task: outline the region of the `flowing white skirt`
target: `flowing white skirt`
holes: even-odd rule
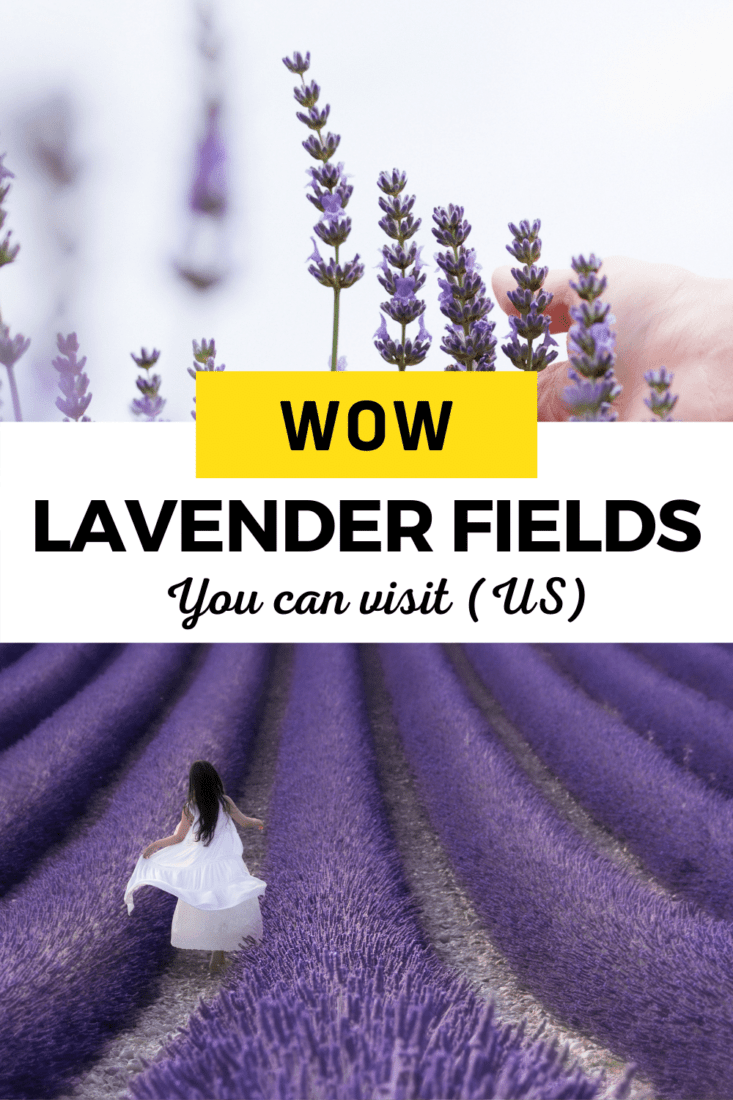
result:
[[[212,840],[207,846],[195,840],[197,817],[183,841],[161,849],[147,859],[140,857],[124,892],[129,914],[134,908],[133,892],[144,885],[154,886],[179,898],[173,917],[171,939],[173,946],[198,950],[235,950],[246,937],[261,940],[262,930],[259,899],[267,887],[264,881],[250,874],[242,857],[242,844],[234,824],[227,814],[221,811]]]

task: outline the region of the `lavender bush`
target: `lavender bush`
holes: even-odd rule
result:
[[[386,681],[405,746],[429,815],[495,942],[533,992],[570,1025],[596,1035],[619,1054],[637,1061],[640,1072],[652,1079],[659,1094],[673,1098],[726,1097],[733,1072],[733,934],[729,925],[663,895],[607,860],[551,806],[504,749],[481,712],[471,703],[444,655],[434,646],[394,646],[381,649]],[[524,694],[534,694],[535,685],[525,676]]]
[[[313,193],[306,196],[320,213],[320,217],[313,230],[324,244],[334,248],[334,257],[326,263],[321,256],[316,241],[310,260],[309,272],[322,285],[333,288],[334,294],[332,344],[330,366],[331,372],[339,369],[338,344],[340,291],[353,285],[363,276],[364,266],[359,261],[359,254],[341,266],[339,262],[339,248],[348,238],[351,228],[351,219],[343,212],[354,190],[345,176],[343,163],[334,164],[330,163],[340,142],[340,136],[329,132],[322,134],[330,113],[330,104],[321,109],[316,106],[320,95],[320,88],[313,80],[307,85],[303,78],[310,65],[310,52],[303,57],[298,51],[290,58],[282,58],[289,71],[300,76],[302,85],[294,88],[294,97],[303,110],[296,112],[296,117],[312,132],[302,145],[319,166],[308,169],[309,185]]]
[[[170,954],[170,923],[174,899],[151,888],[138,891],[134,916],[128,917],[121,892],[144,844],[170,830],[179,817],[185,799],[188,764],[198,756],[212,760],[230,790],[242,781],[267,679],[268,657],[265,647],[221,645],[211,649],[153,739],[113,785],[99,811],[71,841],[51,853],[34,874],[6,900],[0,900],[0,917],[4,932],[0,953],[0,994],[4,1009],[0,1022],[0,1039],[4,1055],[0,1070],[0,1094],[6,1098],[56,1097],[68,1078],[99,1050],[111,1033],[128,1022],[147,998]]]
[[[532,747],[569,790],[593,815],[634,851],[647,869],[675,892],[697,903],[716,916],[729,920],[733,917],[733,803],[705,787],[696,777],[678,768],[653,744],[640,737],[606,709],[584,696],[574,684],[526,646],[505,645],[467,646],[468,655],[487,687]]]
[[[512,275],[517,285],[517,290],[508,292],[508,298],[518,311],[520,316],[509,318],[510,331],[508,344],[502,346],[502,350],[517,369],[539,372],[557,358],[557,351],[548,350],[558,344],[550,335],[550,317],[545,313],[554,295],[542,289],[549,268],[536,266],[541,254],[541,241],[539,237],[541,223],[539,219],[531,223],[526,220],[520,222],[518,227],[510,222],[508,227],[513,237],[512,243],[506,246],[507,250],[523,267],[512,269]],[[541,338],[543,342],[535,347],[533,343]]]
[[[564,400],[572,409],[571,421],[613,421],[618,417],[611,404],[621,390],[614,373],[615,353],[615,336],[610,326],[614,319],[610,313],[610,306],[599,299],[607,286],[606,276],[598,277],[602,261],[591,253],[587,261],[582,255],[572,259],[571,264],[578,277],[578,282],[569,284],[581,297],[581,305],[570,307],[570,313],[573,320],[568,337],[568,356],[572,365],[568,373],[573,385],[564,390]]]
[[[601,644],[579,646],[566,644],[547,647],[556,662],[575,678],[583,689],[596,699],[615,708],[624,721],[713,788],[733,797],[733,713],[728,707],[709,699],[698,691],[677,682],[621,647]]]
[[[0,643],[0,670],[5,668],[16,661],[31,648],[31,645],[26,643]]]
[[[231,982],[212,1004],[202,1007],[162,1058],[131,1083],[131,1094],[138,1099],[189,1096],[226,1098],[377,1097],[592,1097],[599,1085],[564,1067],[559,1051],[526,1040],[521,1032],[494,1021],[491,1008],[437,960],[426,946],[409,899],[379,794],[356,653],[342,646],[299,647],[283,726],[275,786],[268,821],[266,935],[261,945],[241,958]]]
[[[425,302],[416,297],[416,292],[424,286],[426,279],[419,250],[414,242],[407,247],[406,243],[418,230],[422,220],[413,216],[414,196],[402,196],[407,180],[405,173],[393,168],[393,173],[381,172],[377,182],[384,197],[380,197],[379,204],[384,215],[378,224],[395,244],[383,246],[381,270],[378,280],[390,296],[390,301],[381,304],[382,313],[381,324],[375,335],[375,346],[384,360],[402,371],[424,361],[433,339],[425,329],[424,318]],[[390,337],[386,323],[387,315],[401,326],[400,340],[396,343]],[[406,339],[406,327],[419,318],[419,327],[416,339]]]
[[[446,278],[438,280],[441,288],[440,310],[449,319],[440,349],[456,361],[445,369],[451,371],[494,371],[496,341],[493,335],[495,324],[485,319],[494,306],[486,296],[486,288],[479,274],[481,267],[477,263],[474,249],[465,247],[465,242],[472,228],[464,217],[464,208],[450,204],[447,208],[437,207],[432,214],[436,224],[431,233],[446,250],[435,255],[435,260]]]
[[[130,645],[97,679],[0,756],[0,893],[27,873],[31,865],[48,846],[60,840],[126,752],[145,731],[179,681],[193,652],[191,645],[171,646]]]
[[[65,338],[59,333],[57,337],[57,346],[60,353],[52,362],[59,374],[58,382],[62,395],[56,398],[56,406],[64,415],[64,421],[89,422],[90,418],[84,415],[92,399],[92,394],[87,392],[89,380],[83,369],[86,363],[86,357],[77,360],[79,345],[76,333],[71,333]]]
[[[0,672],[0,751],[24,735],[83,687],[113,653],[116,647],[104,644],[40,644],[31,648],[6,668]]]

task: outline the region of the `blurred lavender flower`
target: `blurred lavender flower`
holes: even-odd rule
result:
[[[199,345],[195,338],[192,342],[194,359],[192,367],[187,368],[189,375],[195,379],[197,373],[201,371],[222,371],[226,369],[225,364],[217,365],[215,361],[216,355],[216,346],[213,338],[208,342],[204,337]],[[191,412],[192,419],[196,420],[196,412],[194,408]],[[197,401],[194,395],[194,406]]]
[[[9,328],[0,321],[0,362],[7,368],[15,419],[19,422],[22,418],[18,393],[13,370],[15,364],[27,350],[31,341],[19,334],[11,339]]]
[[[65,338],[59,333],[57,337],[57,345],[60,355],[53,360],[53,365],[59,373],[59,384],[63,397],[56,397],[56,406],[65,416],[64,421],[89,422],[90,418],[84,415],[92,399],[92,394],[86,392],[89,384],[88,376],[83,371],[87,357],[77,360],[79,345],[76,333],[71,333]]]
[[[611,409],[611,403],[622,390],[614,373],[616,337],[610,326],[614,321],[609,305],[601,301],[600,296],[608,285],[605,276],[598,278],[597,274],[603,262],[592,253],[587,260],[582,256],[572,259],[571,264],[578,277],[578,283],[570,283],[581,299],[581,305],[569,308],[574,322],[569,331],[568,342],[568,356],[573,366],[568,373],[573,385],[564,390],[564,399],[571,409],[570,421],[615,421],[618,415]]]
[[[671,414],[678,400],[678,395],[671,395],[670,388],[674,378],[674,374],[667,371],[666,367],[662,366],[658,371],[651,370],[645,373],[644,378],[650,388],[649,397],[643,400],[652,413],[652,422],[670,422],[674,419]]]
[[[161,352],[154,348],[149,354],[143,346],[139,356],[131,355],[135,363],[141,369],[147,373],[136,378],[136,385],[142,396],[133,400],[131,404],[131,410],[135,416],[145,416],[148,422],[155,422],[167,401],[159,395],[161,377],[156,374],[151,375],[150,370],[158,361]]]
[[[463,246],[472,228],[464,217],[464,207],[449,204],[448,208],[436,207],[432,216],[437,226],[431,230],[438,241],[447,251],[436,254],[435,259],[446,277],[438,281],[442,292],[439,299],[441,311],[449,320],[440,348],[456,361],[445,369],[451,371],[494,371],[496,341],[493,336],[494,322],[485,319],[494,305],[486,296],[486,288],[479,274],[481,267],[476,262],[475,250]]]
[[[1,154],[0,159],[0,231],[2,231],[7,215],[7,211],[3,209],[3,205],[10,189],[10,184],[3,181],[14,178],[14,173],[7,169],[2,162],[6,154]],[[11,232],[8,232],[5,237],[0,243],[0,266],[12,263],[16,258],[20,248],[18,244],[11,246],[10,242]]]
[[[386,197],[379,197],[379,205],[385,215],[378,224],[396,244],[383,246],[381,270],[378,280],[391,296],[390,301],[380,304],[382,312],[401,325],[401,339],[397,344],[389,335],[384,315],[374,340],[375,346],[385,361],[398,367],[401,371],[424,360],[433,340],[425,329],[424,318],[425,302],[416,298],[416,293],[425,283],[426,277],[422,270],[425,265],[420,256],[421,250],[413,243],[406,249],[405,244],[416,232],[422,221],[413,217],[414,196],[400,196],[407,182],[406,173],[393,169],[392,173],[382,172],[376,182]],[[419,317],[419,333],[415,340],[406,339],[406,326]]]
[[[197,48],[202,69],[203,133],[196,146],[192,181],[188,196],[189,228],[184,251],[185,259],[175,265],[179,275],[196,290],[205,291],[218,286],[226,276],[228,268],[226,257],[229,239],[225,226],[229,203],[229,191],[227,177],[227,150],[222,131],[222,116],[224,100],[220,61],[221,55],[221,37],[216,33],[212,8],[202,3],[197,6],[198,26]]]
[[[541,241],[538,234],[542,224],[538,219],[531,223],[527,220],[520,221],[518,228],[511,222],[508,227],[514,239],[506,248],[524,267],[512,269],[512,275],[519,289],[508,292],[508,297],[521,316],[509,318],[510,331],[508,344],[502,346],[502,350],[518,369],[538,372],[543,369],[557,357],[557,352],[548,349],[557,346],[557,342],[549,335],[550,319],[545,312],[554,295],[542,289],[549,268],[537,266],[541,251]],[[533,348],[533,341],[543,337],[541,344]]]
[[[298,51],[290,58],[282,58],[287,70],[301,77],[301,87],[294,87],[294,97],[303,110],[296,112],[296,117],[312,132],[302,145],[319,164],[308,169],[309,185],[313,192],[306,197],[316,208],[321,217],[313,229],[324,244],[334,248],[335,255],[325,263],[314,240],[314,251],[309,258],[309,273],[323,285],[334,289],[334,302],[332,346],[330,361],[331,372],[339,369],[338,342],[340,291],[351,286],[363,276],[364,268],[357,253],[351,261],[339,265],[339,248],[348,238],[351,228],[351,219],[343,212],[354,189],[347,180],[342,162],[335,165],[329,163],[340,143],[340,136],[330,133],[322,134],[330,113],[330,105],[318,110],[316,106],[321,90],[315,82],[305,83],[303,76],[310,66],[310,52],[303,57]]]

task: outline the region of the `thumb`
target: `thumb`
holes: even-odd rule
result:
[[[579,303],[579,298],[569,285],[575,275],[571,268],[549,270],[543,288],[554,296],[547,311],[550,318],[550,333],[567,332],[572,322],[569,312],[570,307]],[[511,266],[505,265],[496,269],[492,275],[492,287],[497,301],[502,310],[510,316],[517,316],[518,312],[508,298],[508,292],[517,288],[511,272]]]

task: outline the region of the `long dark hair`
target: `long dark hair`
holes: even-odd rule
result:
[[[190,766],[187,808],[192,814],[194,808],[198,810],[199,820],[196,831],[196,840],[208,844],[213,837],[218,819],[220,806],[226,808],[222,780],[213,765],[207,761],[197,760]]]

